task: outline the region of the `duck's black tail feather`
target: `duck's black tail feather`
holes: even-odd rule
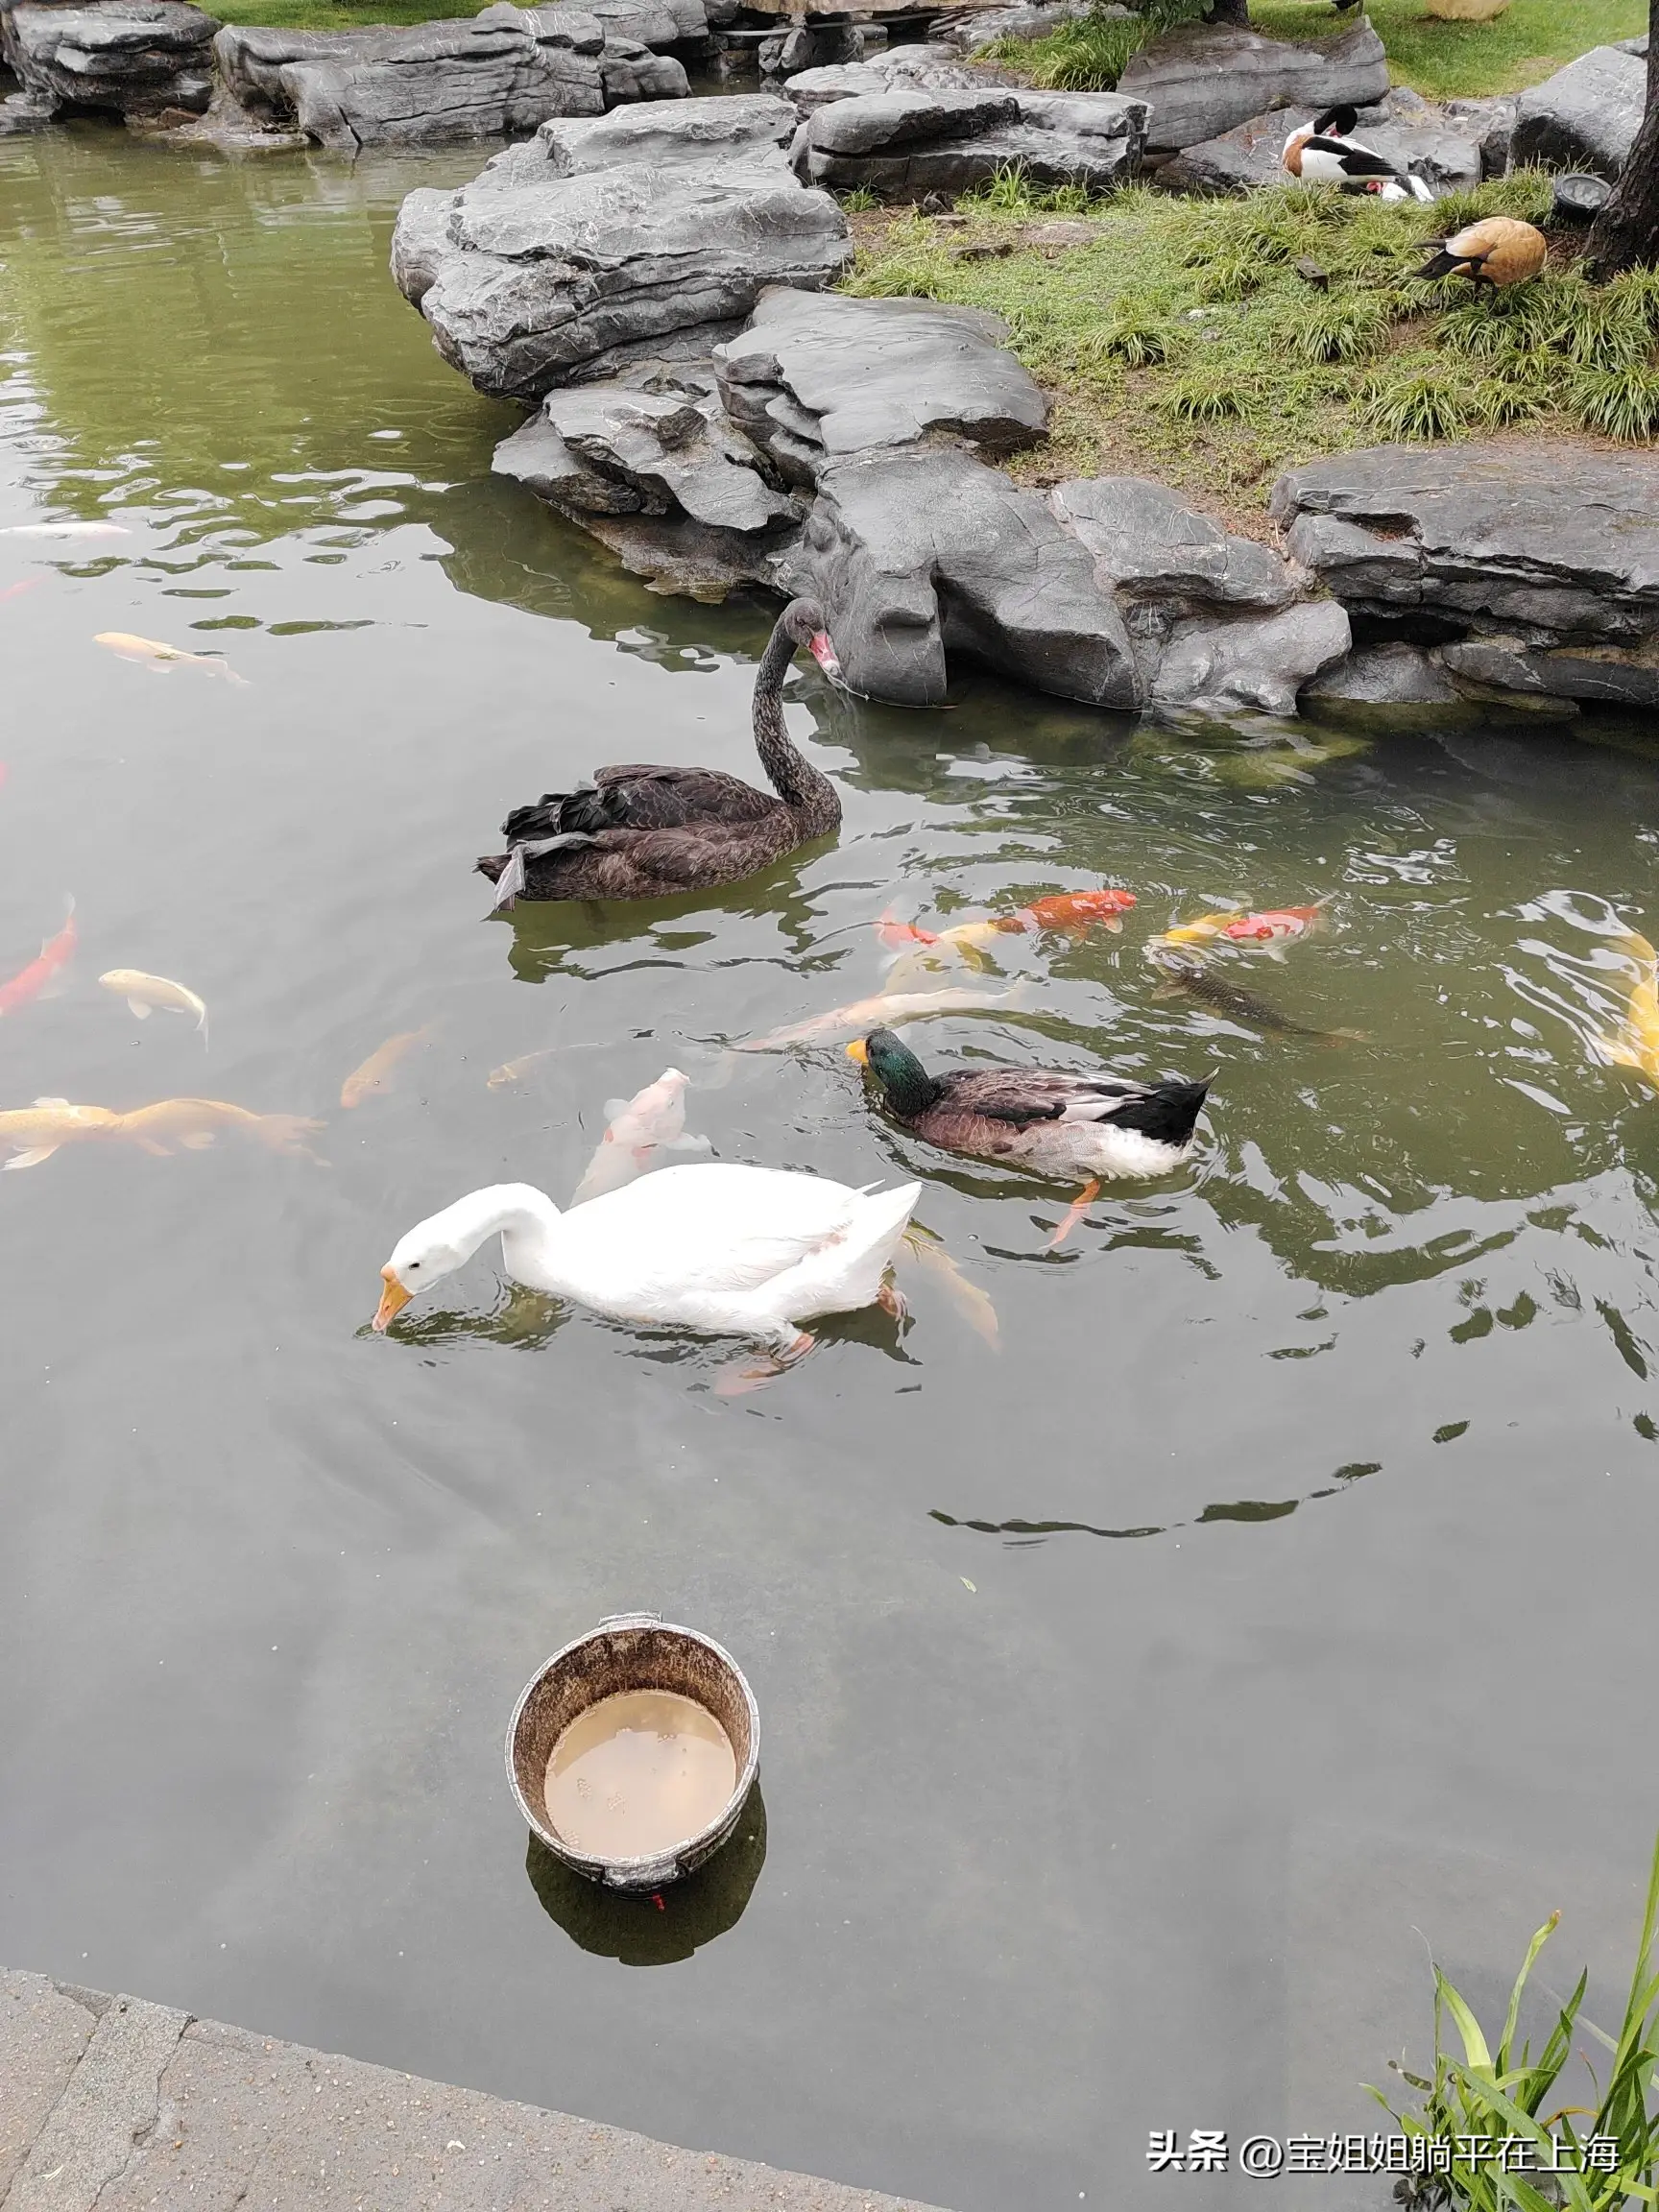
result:
[[[1150,1086],[1140,1095],[1126,1102],[1108,1118],[1115,1125],[1138,1131],[1154,1140],[1173,1145],[1185,1144],[1191,1135],[1211,1086],[1207,1080],[1196,1082],[1169,1081]]]

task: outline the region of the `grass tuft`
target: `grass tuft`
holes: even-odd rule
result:
[[[1150,37],[1202,14],[1206,0],[1145,0],[1136,16],[1110,15],[1098,8],[1037,40],[1001,37],[981,50],[984,59],[1018,69],[1034,87],[1070,91],[1113,90],[1132,57]]]
[[[1615,2212],[1659,2200],[1659,1848],[1656,1843],[1635,1962],[1619,2034],[1610,2036],[1580,2016],[1588,1977],[1582,1972],[1535,2059],[1528,2042],[1516,2043],[1527,1978],[1561,1916],[1554,1912],[1532,1936],[1494,2049],[1473,2011],[1438,1966],[1434,1966],[1433,2077],[1396,2072],[1423,2096],[1419,2109],[1397,2110],[1378,2088],[1370,2091],[1407,2138],[1442,2146],[1449,2168],[1407,2177],[1396,2192],[1411,2212],[1548,2212],[1562,2204],[1574,2212]],[[1585,2030],[1610,2054],[1604,2087],[1591,2069],[1595,2108],[1556,2102],[1579,2029]],[[1527,2147],[1527,2165],[1458,2152],[1481,2140],[1519,2142]],[[1448,2019],[1455,2030],[1462,2057],[1448,2051]]]
[[[904,212],[865,246],[846,289],[874,297],[906,293],[989,308],[1009,322],[1017,351],[1055,398],[1050,443],[1018,466],[1030,477],[1127,468],[1234,500],[1297,461],[1365,442],[1459,439],[1516,422],[1635,442],[1655,436],[1654,391],[1659,381],[1659,271],[1632,271],[1599,290],[1570,268],[1503,294],[1417,280],[1431,242],[1445,234],[1448,204],[1385,204],[1304,185],[1264,190],[1237,201],[1191,201],[1138,187],[1082,209],[1088,223],[1078,245],[1022,252],[1019,226],[1053,211],[1055,198],[1009,172],[957,204],[970,229]],[[1458,197],[1459,220],[1536,205],[1548,182],[1523,172]],[[1015,250],[982,257],[957,257],[964,241]],[[1304,257],[1329,275],[1323,290],[1297,274]]]

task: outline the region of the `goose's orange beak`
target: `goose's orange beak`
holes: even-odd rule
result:
[[[841,666],[829,634],[825,630],[814,633],[809,642],[809,649],[814,659],[827,675],[833,679],[839,679],[841,675]]]
[[[868,1067],[869,1059],[867,1045],[864,1040],[856,1040],[847,1045],[846,1049],[847,1056],[862,1067]]]
[[[413,1295],[397,1277],[390,1263],[381,1270],[384,1289],[372,1326],[376,1333],[384,1333],[391,1322],[409,1301]]]

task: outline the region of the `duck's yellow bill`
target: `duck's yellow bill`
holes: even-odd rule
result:
[[[384,1287],[377,1310],[373,1318],[373,1326],[375,1333],[383,1333],[390,1323],[410,1300],[412,1295],[388,1264],[381,1272]]]
[[[847,1056],[862,1067],[867,1067],[869,1056],[866,1043],[862,1040],[855,1040],[846,1046]]]

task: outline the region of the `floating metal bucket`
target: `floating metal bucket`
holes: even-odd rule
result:
[[[622,1889],[652,1890],[691,1873],[722,1847],[736,1827],[758,1767],[759,1725],[757,1702],[736,1662],[714,1640],[648,1612],[609,1617],[594,1630],[563,1647],[540,1668],[517,1699],[506,1737],[507,1775],[517,1806],[532,1832],[559,1861],[592,1881]],[[717,1818],[691,1837],[653,1856],[623,1859],[582,1853],[548,1825],[543,1793],[548,1763],[557,1741],[581,1714],[607,1696],[633,1691],[675,1692],[703,1706],[722,1726],[736,1756],[737,1775],[732,1794]]]

